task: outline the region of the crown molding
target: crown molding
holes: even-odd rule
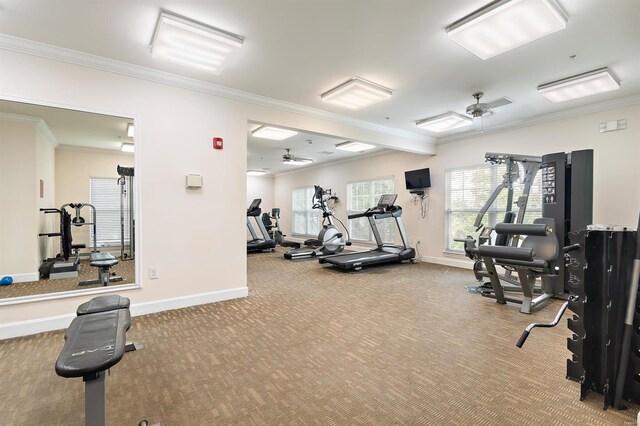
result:
[[[68,145],[64,144],[58,146],[58,151],[77,152],[82,153],[86,153],[106,155],[129,156],[133,157],[135,153],[124,152],[118,149],[99,148],[93,147],[89,147],[74,145]]]
[[[385,126],[327,111],[255,94],[199,80],[103,57],[0,33],[0,48],[19,53],[32,55],[132,77],[213,95],[233,100],[298,114],[386,134],[405,138],[410,140],[435,144],[435,138],[430,136]]]
[[[589,114],[598,112],[640,104],[640,94],[626,97],[615,99],[594,104],[586,105],[546,114],[490,127],[483,130],[476,129],[471,131],[445,136],[437,139],[437,144],[443,144],[506,131],[545,123]]]
[[[38,128],[54,149],[58,147],[60,145],[58,140],[54,134],[44,120],[45,119],[41,119],[37,122],[36,127]]]
[[[36,126],[41,132],[54,149],[60,144],[57,139],[49,127],[44,120],[40,117],[0,112],[0,120],[12,121],[15,122],[32,124]]]
[[[29,116],[27,115],[16,114],[0,112],[0,118],[1,120],[32,124],[37,125],[38,122],[42,120],[40,117]]]

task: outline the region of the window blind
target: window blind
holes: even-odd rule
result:
[[[381,195],[394,193],[394,180],[391,178],[386,178],[349,183],[347,188],[348,196],[348,215],[364,211],[376,204]],[[350,219],[348,223],[351,239],[367,242],[375,242],[373,234],[367,218]],[[395,236],[395,221],[386,219],[376,221],[381,237],[384,243],[393,243]]]
[[[301,235],[316,236],[320,233],[320,216],[319,211],[312,208],[313,204],[314,186],[298,188],[292,190],[292,233]]]
[[[118,178],[92,178],[90,180],[90,202],[96,209],[96,240],[98,246],[119,246],[121,242],[120,201],[120,186],[118,183]],[[129,197],[126,195],[124,204],[125,238],[125,244],[129,244]],[[125,190],[127,195],[129,190],[128,184],[125,184]],[[93,239],[93,227],[91,227],[91,233]]]
[[[455,242],[455,238],[463,238],[474,233],[475,229],[473,225],[478,213],[497,186],[503,181],[503,177],[507,170],[506,165],[497,165],[486,164],[478,166],[452,169],[445,172],[446,189],[445,204],[445,232],[446,236],[445,249],[452,251],[463,251],[463,243]],[[539,172],[532,183],[524,223],[531,223],[535,218],[540,217],[542,204],[541,183],[541,178]],[[493,227],[502,220],[506,210],[507,196],[507,189],[504,189],[484,216],[483,225]],[[513,184],[513,200],[512,211],[517,211],[516,201],[522,194],[524,187],[522,180],[524,173],[523,168],[519,164],[521,179]]]

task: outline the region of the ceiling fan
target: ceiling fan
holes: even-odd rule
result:
[[[514,101],[506,97],[502,97],[490,102],[485,103],[481,103],[480,100],[484,94],[483,92],[477,92],[472,95],[476,100],[476,103],[469,105],[466,109],[466,113],[474,118],[481,118],[493,114],[493,109],[513,103]]]
[[[309,164],[313,162],[313,159],[299,157],[295,157],[294,155],[290,153],[290,148],[286,148],[286,153],[282,156],[283,162],[284,164],[297,165],[305,165]]]

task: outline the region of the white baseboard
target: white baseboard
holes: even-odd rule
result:
[[[130,309],[132,316],[137,316],[177,309],[193,306],[205,304],[246,297],[248,296],[248,287],[241,287],[232,289],[211,292],[173,298],[132,305]]]
[[[469,259],[460,259],[444,257],[427,256],[423,256],[421,261],[425,262],[437,264],[454,267],[473,270],[473,262]]]
[[[223,290],[180,297],[136,304],[132,305],[130,309],[132,316],[137,316],[193,306],[246,297],[248,296],[248,287],[241,287],[227,290]],[[0,340],[24,336],[49,331],[64,329],[68,327],[71,322],[76,316],[74,311],[74,313],[50,317],[0,324]]]
[[[0,274],[0,278],[4,277],[5,276],[10,276],[13,280],[14,283],[16,283],[34,281],[38,281],[39,279],[39,273],[37,272],[33,272],[33,273],[11,274]]]

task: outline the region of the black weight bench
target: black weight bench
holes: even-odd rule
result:
[[[78,284],[80,286],[100,284],[107,287],[110,282],[124,281],[121,276],[110,276],[110,268],[119,263],[118,259],[109,253],[101,253],[97,252],[91,254],[90,261],[91,266],[98,268],[98,279],[83,281]]]
[[[124,309],[128,310],[130,306],[130,301],[128,298],[117,295],[104,295],[93,298],[89,301],[79,305],[76,312],[77,316],[99,313],[116,310]],[[125,352],[129,352],[142,349],[145,347],[141,344],[130,341],[127,341],[125,347]]]
[[[131,318],[129,308],[129,299],[116,296],[101,296],[83,304],[78,309],[78,316],[74,319],[65,333],[65,344],[55,364],[56,373],[62,377],[69,378],[82,377],[85,384],[85,426],[106,426],[106,370],[116,365],[124,356],[126,345],[126,334],[131,324]],[[105,310],[117,304],[120,308]],[[149,424],[145,419],[139,424]]]

